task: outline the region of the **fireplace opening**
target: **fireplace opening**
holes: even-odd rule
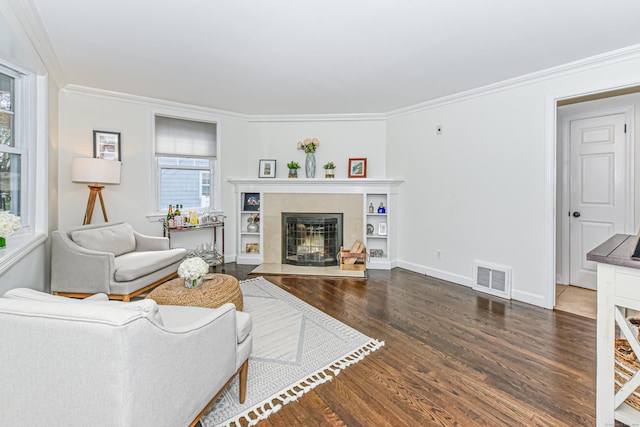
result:
[[[342,245],[343,227],[343,213],[288,213],[282,212],[282,263],[303,266],[327,266],[338,265],[338,253]]]

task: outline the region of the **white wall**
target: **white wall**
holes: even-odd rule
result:
[[[304,152],[296,149],[296,141],[309,137],[317,137],[321,144],[317,150],[317,179],[323,176],[322,164],[332,160],[338,166],[336,177],[346,178],[348,157],[368,157],[368,177],[381,177],[385,175],[385,156],[386,126],[384,121],[274,122],[255,122],[220,116],[197,107],[171,104],[158,100],[142,99],[124,95],[108,95],[96,91],[74,88],[60,92],[58,184],[60,190],[58,207],[59,227],[64,228],[81,224],[88,196],[88,190],[85,184],[71,182],[71,159],[76,156],[92,156],[92,133],[94,129],[122,132],[122,166],[121,185],[107,185],[103,191],[109,222],[129,221],[137,231],[153,235],[161,235],[162,229],[158,222],[149,220],[147,216],[154,213],[152,179],[153,145],[153,113],[159,113],[217,121],[220,146],[220,178],[222,185],[221,208],[227,216],[225,240],[225,252],[231,261],[236,252],[235,231],[236,205],[232,187],[226,178],[257,178],[259,159],[277,159],[277,177],[287,177],[286,163],[294,159],[304,165]],[[92,223],[104,222],[98,205],[93,214]],[[181,239],[179,235],[173,234],[174,239]]]
[[[60,96],[59,153],[59,227],[64,228],[82,224],[89,192],[86,184],[71,182],[71,161],[74,156],[93,157],[93,130],[121,131],[122,172],[120,185],[108,185],[102,190],[109,222],[125,221],[131,223],[135,229],[145,234],[162,235],[162,228],[159,222],[147,217],[155,213],[152,172],[153,158],[153,116],[158,113],[217,122],[220,147],[221,208],[226,209],[233,205],[233,187],[225,181],[228,175],[246,174],[247,130],[246,121],[220,116],[208,110],[147,99],[103,95],[95,92],[71,89],[62,91]],[[91,223],[104,223],[100,207],[96,206]],[[227,238],[227,251],[234,250],[233,242]],[[233,214],[228,212],[230,216],[228,226],[234,227]]]
[[[553,301],[553,279],[549,271],[549,259],[555,254],[548,224],[552,219],[554,195],[547,169],[554,158],[547,148],[554,143],[555,125],[555,111],[548,111],[553,99],[572,96],[613,87],[626,82],[637,83],[640,67],[640,59],[631,59],[624,62],[583,71],[568,72],[558,76],[470,97],[458,101],[390,119],[387,124],[387,175],[406,177],[399,200],[399,258],[403,261],[400,265],[467,285],[471,283],[474,259],[513,267],[513,298],[550,308]],[[443,124],[443,134],[438,136],[434,131],[439,124]],[[442,260],[436,260],[436,250],[442,250]]]
[[[348,158],[367,158],[367,176],[377,178],[385,177],[386,165],[386,122],[381,120],[343,121],[331,121],[271,122],[253,122],[249,124],[249,151],[246,155],[248,170],[244,178],[258,178],[259,159],[277,159],[277,178],[287,178],[288,172],[286,164],[295,160],[303,167],[299,172],[299,177],[305,177],[304,165],[305,159],[305,151],[296,149],[297,141],[315,137],[321,142],[315,153],[316,161],[316,171],[315,178],[324,178],[323,165],[332,160],[336,166],[335,178],[348,178]]]

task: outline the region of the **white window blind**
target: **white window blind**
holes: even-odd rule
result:
[[[216,143],[217,136],[216,123],[203,122],[159,116],[155,116],[155,122],[156,144],[156,155],[183,156],[183,157],[196,156],[215,158],[217,151]]]

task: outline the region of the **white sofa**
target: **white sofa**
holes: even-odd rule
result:
[[[179,265],[188,252],[183,248],[170,249],[168,238],[143,235],[135,231],[130,224],[122,222],[73,227],[66,230],[57,230],[52,233],[51,288],[53,294],[79,297],[84,297],[97,293],[106,293],[110,299],[119,299],[126,301],[176,276]]]
[[[29,289],[19,288],[8,291],[0,300],[0,426],[97,427],[178,427],[194,425],[217,395],[239,371],[240,375],[241,402],[246,388],[247,362],[252,346],[250,314],[235,311],[233,304],[226,304],[217,309],[157,305],[152,299],[131,302],[109,301],[104,294],[81,300],[55,296]]]

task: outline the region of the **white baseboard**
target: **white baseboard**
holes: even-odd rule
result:
[[[404,261],[398,261],[397,266],[408,270],[465,286],[472,287],[473,283],[473,278],[428,267]],[[550,309],[554,308],[548,304],[545,304],[545,299],[543,295],[520,291],[512,288],[511,298],[515,300],[540,307]]]
[[[433,277],[469,287],[473,286],[472,285],[472,278],[432,268],[404,261],[397,261],[397,267],[404,268],[408,270],[427,275]]]

